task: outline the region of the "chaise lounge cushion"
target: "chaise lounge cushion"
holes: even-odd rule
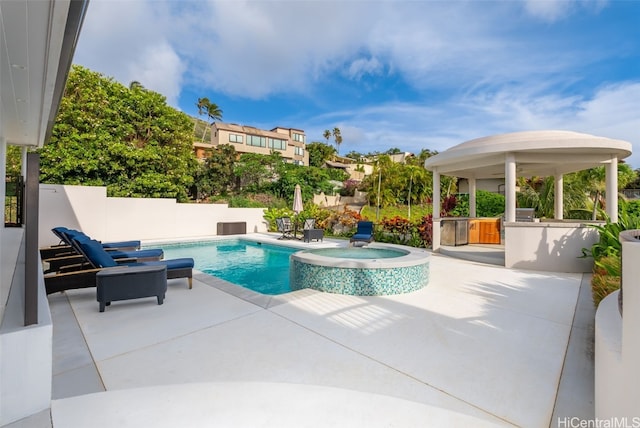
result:
[[[173,259],[158,261],[154,261],[142,262],[131,264],[137,266],[159,266],[163,265],[166,266],[168,271],[179,269],[190,268],[194,268],[194,260],[191,258],[177,258]]]
[[[185,277],[189,278],[189,288],[192,288],[191,276],[195,261],[191,258],[181,258],[157,261],[118,263],[114,259],[110,257],[108,252],[104,250],[99,242],[91,239],[81,239],[77,241],[85,255],[96,268],[102,268],[118,266],[166,266],[167,278],[172,279]]]
[[[70,240],[84,238],[92,239],[89,236],[82,232],[77,230],[61,227],[57,227],[52,229],[57,236],[62,236],[66,235],[68,239],[67,243],[71,244]],[[129,240],[131,241],[108,242],[99,244],[106,249],[129,248],[140,248],[141,242],[138,240]]]

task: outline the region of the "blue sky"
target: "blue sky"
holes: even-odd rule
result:
[[[393,147],[416,153],[423,149],[442,151],[466,140],[507,132],[544,129],[570,130],[629,141],[635,152],[626,162],[640,169],[640,1],[600,0],[419,1],[347,0],[252,0],[180,0],[91,0],[74,61],[128,85],[133,79],[166,96],[170,105],[197,116],[196,99],[206,96],[223,110],[223,121],[269,129],[279,126],[304,129],[308,142],[323,141],[322,131],[339,127],[343,137],[340,153],[383,151]]]

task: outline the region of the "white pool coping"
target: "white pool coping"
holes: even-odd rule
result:
[[[315,253],[313,249],[298,252],[291,255],[291,259],[307,264],[338,268],[369,269],[385,269],[407,267],[421,265],[429,262],[430,254],[427,250],[391,244],[377,243],[371,243],[362,248],[364,249],[368,248],[377,249],[389,249],[403,253],[403,255],[396,257],[368,259],[340,258],[322,255]]]

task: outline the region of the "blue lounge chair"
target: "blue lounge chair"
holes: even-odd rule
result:
[[[78,237],[85,237],[90,238],[89,236],[80,231],[63,227],[56,227],[51,230],[52,232],[68,245],[73,245],[72,240]],[[134,250],[140,249],[141,243],[139,240],[130,240],[128,241],[108,242],[100,244],[106,249]]]
[[[96,274],[106,268],[127,266],[131,267],[148,266],[166,266],[167,279],[182,278],[188,278],[189,289],[192,289],[192,273],[195,261],[191,258],[183,258],[157,261],[141,262],[131,262],[119,263],[109,255],[100,242],[86,238],[78,238],[76,240],[83,255],[91,265],[91,269],[69,272],[59,272],[44,276],[46,292],[49,294],[70,289],[92,287],[96,286]]]
[[[357,229],[355,234],[350,238],[350,243],[354,243],[358,242],[369,243],[373,242],[373,222],[369,221],[360,221],[357,225]]]
[[[74,270],[80,270],[86,267],[87,262],[78,246],[76,239],[91,239],[85,234],[76,230],[58,227],[51,230],[68,246],[63,253],[59,252],[55,254],[48,253],[43,249],[40,250],[42,259],[48,267],[45,271],[45,273],[63,270],[67,271]],[[124,244],[124,248],[139,247],[140,241],[125,241],[118,243],[102,243],[103,248],[107,250],[110,256],[120,262],[127,260],[131,262],[152,261],[160,260],[164,257],[164,253],[162,249],[151,249],[127,251],[119,249],[122,246],[119,244]]]
[[[76,230],[59,226],[61,227],[55,227],[51,230],[60,240],[59,244],[40,249],[41,259],[47,259],[77,254],[77,251],[73,247],[72,241],[75,236],[83,236],[88,237],[84,233]],[[107,242],[102,244],[103,247],[108,250],[132,251],[139,250],[141,243],[139,240],[129,240],[131,241]]]

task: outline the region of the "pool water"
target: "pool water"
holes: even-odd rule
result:
[[[196,269],[208,274],[263,294],[274,295],[286,293],[291,291],[289,283],[289,256],[300,250],[279,246],[259,243],[236,239],[232,240],[225,240],[177,244],[155,245],[149,247],[164,249],[164,259],[170,259],[184,257],[190,257],[194,259]]]
[[[328,257],[354,259],[378,259],[399,257],[407,254],[407,252],[398,250],[379,248],[360,248],[357,247],[353,248],[334,248],[316,249],[312,251],[315,254]]]

